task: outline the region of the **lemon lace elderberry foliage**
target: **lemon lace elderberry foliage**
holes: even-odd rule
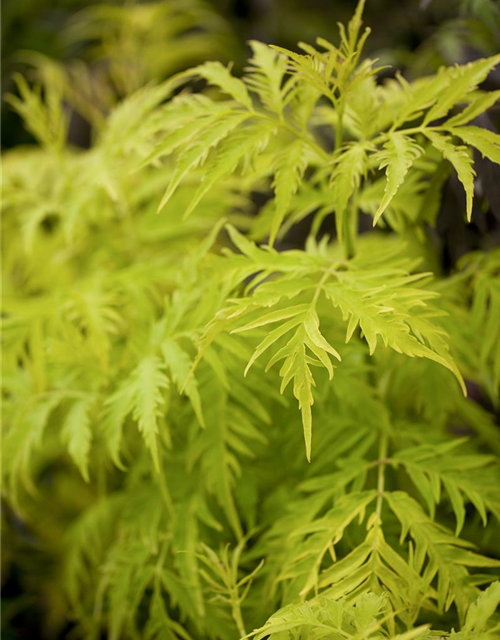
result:
[[[248,285],[249,295],[230,301],[232,305],[219,312],[219,317],[207,328],[198,359],[220,330],[230,330],[234,333],[246,332],[277,324],[257,346],[246,367],[245,374],[255,361],[271,349],[272,355],[265,370],[284,359],[280,372],[282,380],[281,393],[293,380],[293,390],[302,412],[307,458],[311,457],[312,422],[311,407],[314,402],[312,388],[315,384],[311,366],[325,367],[331,380],[335,372],[331,357],[341,362],[341,347],[334,348],[320,331],[320,316],[328,314],[326,301],[341,313],[342,320],[347,323],[345,337],[346,344],[359,326],[372,356],[379,341],[397,351],[411,357],[429,358],[450,369],[463,385],[461,376],[449,354],[444,331],[431,320],[441,313],[429,303],[437,294],[422,288],[413,288],[412,283],[428,280],[429,274],[409,274],[413,267],[412,261],[393,254],[392,264],[387,258],[383,267],[367,259],[358,258],[347,262],[305,252],[287,251],[279,253],[272,249],[260,248],[230,227],[229,234],[241,254],[228,257],[223,271],[234,274],[240,282],[253,273],[259,273]]]
[[[500,161],[499,139],[497,134],[466,124],[498,99],[489,94],[481,94],[477,87],[500,61],[499,56],[443,70],[434,77],[410,84],[402,80],[386,87],[378,87],[372,82],[377,70],[373,63],[358,63],[365,36],[359,37],[359,23],[356,17],[349,25],[348,36],[343,32],[339,49],[320,39],[323,51],[304,45],[305,54],[297,54],[276,47],[275,51],[253,42],[254,55],[248,76],[238,79],[219,63],[207,63],[188,72],[187,76],[199,75],[232,99],[218,101],[215,105],[225,117],[222,122],[212,111],[214,102],[199,111],[197,122],[190,121],[174,135],[179,153],[178,167],[160,204],[160,209],[168,202],[179,182],[191,170],[199,166],[204,168],[203,181],[185,214],[189,214],[214,184],[230,175],[240,166],[246,172],[254,163],[258,169],[253,175],[257,181],[273,176],[274,204],[268,225],[270,244],[274,242],[283,219],[293,211],[294,197],[300,189],[301,177],[307,167],[312,173],[311,182],[332,184],[325,194],[334,199],[338,234],[342,238],[345,209],[367,174],[384,169],[386,174],[384,194],[374,214],[374,225],[387,210],[419,158],[435,150],[454,168],[465,189],[467,217],[471,216],[474,185],[474,174],[469,148],[474,148],[494,162]],[[325,121],[334,125],[335,152],[326,149],[314,129]],[[451,108],[466,104],[459,115],[448,117]],[[269,148],[278,138],[281,153],[270,153]],[[171,148],[162,152],[161,144],[155,158],[172,152]],[[321,116],[315,116],[315,105],[321,105]],[[391,122],[386,121],[388,111],[394,115]],[[322,106],[324,100],[330,101],[330,107]],[[456,143],[457,138],[468,146]]]
[[[500,60],[499,56],[440,71],[410,84],[401,77],[378,84],[376,63],[360,57],[368,31],[361,31],[362,1],[348,27],[341,27],[339,47],[320,39],[315,47],[301,43],[299,53],[252,42],[252,58],[240,79],[219,62],[207,62],[156,85],[141,85],[160,71],[151,59],[126,78],[122,73],[140,37],[121,62],[112,54],[115,96],[92,122],[94,142],[88,151],[69,148],[64,100],[95,116],[84,90],[75,95],[74,75],[41,64],[41,90],[19,79],[19,96],[10,99],[40,146],[11,151],[4,160],[4,320],[4,396],[3,497],[42,543],[45,580],[32,568],[33,549],[15,545],[34,600],[60,603],[46,618],[65,625],[70,615],[82,636],[118,639],[351,638],[495,638],[498,634],[499,583],[484,588],[498,573],[499,465],[500,444],[493,414],[464,395],[462,375],[485,390],[496,407],[500,382],[498,252],[468,255],[450,278],[437,278],[421,246],[429,224],[434,224],[444,181],[454,170],[465,189],[464,213],[471,218],[475,176],[471,148],[499,164],[500,137],[472,123],[500,97],[477,88]],[[158,4],[88,13],[90,33],[98,33],[110,21],[142,28],[176,9]],[[306,216],[313,218],[305,249],[277,251],[273,245]],[[358,218],[364,213],[396,233],[357,236]],[[180,10],[187,33],[174,29],[176,43],[203,37],[189,29],[203,13]],[[333,215],[338,241],[319,236],[324,218]],[[199,77],[208,85],[198,93],[184,85]],[[267,203],[256,211],[254,192],[266,195]],[[178,60],[168,57],[161,63],[177,71]],[[111,108],[118,94],[131,94]]]
[[[421,607],[432,609],[435,605],[446,610],[454,602],[463,617],[472,596],[472,583],[467,567],[496,567],[498,562],[474,553],[468,543],[434,521],[436,500],[440,500],[441,482],[449,494],[457,519],[457,531],[462,527],[464,499],[471,500],[484,516],[486,501],[494,514],[498,512],[498,497],[494,488],[498,482],[497,469],[487,470],[488,461],[476,456],[458,456],[447,470],[443,464],[437,472],[431,460],[443,455],[445,448],[458,445],[447,443],[436,448],[424,447],[400,451],[391,457],[388,442],[395,442],[394,436],[383,435],[379,448],[380,458],[374,462],[366,453],[373,449],[373,441],[366,446],[363,438],[346,446],[337,472],[326,475],[315,475],[300,487],[303,495],[292,502],[286,513],[275,521],[262,542],[262,550],[267,555],[269,582],[284,584],[285,601],[309,597],[311,591],[336,600],[346,597],[354,598],[369,591],[385,593],[392,607],[409,626],[413,625]],[[425,514],[418,502],[402,491],[392,490],[387,475],[387,465],[397,468],[402,465],[429,504],[430,515]],[[393,538],[394,516],[401,522],[401,539],[398,545]],[[377,472],[377,491],[364,488],[376,468]],[[369,410],[380,420],[388,419],[372,401]],[[465,479],[459,477],[458,468],[470,468],[473,477]],[[365,538],[359,538],[359,523],[353,527],[356,518],[366,526]],[[485,503],[478,495],[476,489],[485,481]],[[358,543],[354,545],[348,541],[355,530]],[[412,542],[407,545],[402,543],[409,533]],[[431,587],[437,577],[437,588]]]
[[[386,636],[381,635],[382,629],[380,621],[386,613],[384,598],[380,596],[368,595],[361,598],[354,604],[341,601],[334,601],[323,597],[319,598],[311,604],[307,603],[299,606],[290,605],[272,616],[265,625],[248,636],[261,640],[265,638],[281,638],[285,632],[292,640],[298,640],[306,634],[309,639],[331,638],[338,639],[363,637],[369,640]],[[496,637],[498,626],[489,622],[500,601],[500,583],[497,582],[484,592],[470,608],[464,628],[459,632],[453,632],[447,637],[454,640],[464,640],[479,637],[492,640]],[[427,626],[423,625],[412,630],[391,636],[395,640],[413,640],[443,637],[432,633]]]
[[[455,275],[438,286],[443,293],[441,300],[448,314],[445,319],[447,332],[452,336],[452,342],[456,356],[462,367],[473,378],[477,378],[487,390],[493,404],[497,406],[500,381],[500,360],[498,315],[500,311],[499,289],[500,253],[497,248],[486,254],[478,253],[468,254],[460,261],[460,269]],[[463,320],[459,323],[451,323],[451,317],[456,313]],[[473,353],[469,353],[471,341],[475,346]],[[467,308],[463,307],[466,300]]]

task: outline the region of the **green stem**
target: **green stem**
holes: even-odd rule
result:
[[[318,300],[321,292],[323,290],[323,286],[328,279],[330,277],[335,274],[338,263],[335,263],[325,270],[318,284],[315,292],[310,304],[310,309],[315,309]]]
[[[352,259],[355,255],[355,237],[356,233],[354,229],[354,223],[355,221],[357,226],[357,214],[353,210],[351,218],[348,214],[350,208],[346,207],[342,215],[343,241],[345,258],[348,260]]]
[[[423,133],[426,131],[442,131],[446,129],[441,126],[434,126],[430,127],[421,125],[420,126],[404,129],[400,129],[396,130],[392,128],[388,131],[382,133],[375,138],[369,141],[372,145],[377,145],[383,142],[393,133],[398,133],[406,135],[411,135],[419,133]]]
[[[387,460],[388,438],[386,434],[382,434],[380,438],[378,458],[381,463],[378,468],[377,491],[377,498],[376,511],[379,521],[381,516],[385,486],[385,477],[386,463],[381,462]]]
[[[158,555],[158,560],[155,567],[156,573],[155,580],[158,580],[159,585],[159,577],[163,568],[167,554],[169,545],[169,540],[165,539],[162,544],[160,552]]]
[[[302,132],[284,121],[272,117],[266,114],[260,113],[256,111],[252,111],[252,116],[272,122],[278,126],[285,129],[301,140],[317,153],[325,162],[330,162],[332,157],[313,140],[307,136],[303,135]]]
[[[358,208],[356,202],[357,191],[355,192],[351,200],[351,206],[346,206],[342,214],[342,226],[343,238],[344,252],[346,260],[352,259],[356,253],[356,241],[358,230]]]
[[[164,499],[167,510],[170,517],[175,521],[175,511],[173,503],[163,470],[163,465],[160,464],[160,468],[157,475],[160,489],[162,496]]]
[[[232,596],[232,615],[236,625],[240,638],[242,638],[247,635],[241,611],[240,602],[238,594],[236,589],[235,597]]]
[[[335,128],[335,150],[339,149],[343,143],[343,123],[344,105],[344,101],[341,99],[337,113],[337,120]]]

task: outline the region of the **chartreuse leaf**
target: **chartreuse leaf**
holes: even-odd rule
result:
[[[359,47],[358,38],[359,40],[359,34],[362,24],[362,17],[365,5],[365,0],[359,0],[353,15],[347,26],[347,33],[348,37],[344,44],[349,51],[354,52],[357,46]],[[341,38],[344,39],[344,31],[341,27]]]
[[[96,283],[88,286],[83,285],[67,296],[66,302],[63,308],[63,312],[69,320],[77,326],[85,335],[89,346],[99,360],[103,368],[107,368],[111,337],[118,333],[122,321],[115,308],[113,296],[103,290],[103,287]]]
[[[129,413],[131,413],[153,458],[155,468],[159,469],[159,457],[157,437],[158,433],[158,420],[165,402],[164,394],[169,385],[169,381],[164,372],[164,367],[161,361],[156,355],[145,356],[113,395],[108,399],[104,412],[104,429],[109,449],[113,460],[117,466],[121,466],[119,453],[124,421]]]
[[[243,105],[248,109],[252,110],[252,102],[245,85],[241,80],[232,75],[230,71],[219,62],[207,62],[202,65],[195,67],[189,71],[189,75],[200,75],[211,84],[219,87],[221,91],[229,95],[239,103]]]
[[[232,551],[227,544],[218,554],[206,545],[202,543],[202,551],[200,559],[204,566],[200,571],[209,589],[214,595],[214,599],[220,601],[229,608],[240,638],[246,634],[242,613],[242,604],[248,593],[255,577],[263,565],[263,561],[239,580],[239,574],[241,555],[247,541],[243,537]]]
[[[334,547],[341,541],[345,530],[354,519],[364,517],[367,506],[375,499],[375,494],[372,490],[367,492],[351,493],[339,499],[333,507],[327,511],[325,515],[310,523],[306,523],[289,534],[291,542],[295,542],[294,547],[295,551],[291,553],[282,569],[280,580],[293,580],[300,592],[301,596],[306,597],[312,589],[318,590],[320,573],[326,554],[335,557]],[[297,544],[298,539],[302,542]]]
[[[19,408],[19,412],[16,416],[9,430],[4,437],[2,449],[2,469],[3,477],[7,480],[6,485],[12,490],[13,498],[16,499],[19,481],[22,480],[31,487],[30,470],[33,455],[40,448],[50,415],[61,401],[61,397],[58,393],[39,398],[35,397],[25,406]]]
[[[169,387],[169,382],[163,371],[163,367],[159,358],[155,356],[145,356],[140,362],[132,374],[134,389],[132,407],[133,417],[138,422],[138,427],[153,458],[155,466],[159,468],[159,457],[157,440],[158,428],[158,418],[161,413],[161,408],[164,403],[163,391]]]
[[[180,392],[182,389],[189,399],[200,425],[204,427],[204,422],[200,397],[198,389],[198,384],[194,376],[188,376],[192,366],[192,361],[188,353],[180,346],[176,340],[168,339],[163,342],[161,346],[165,364]],[[186,380],[185,386],[183,386]]]
[[[236,389],[234,398],[214,376],[210,375],[211,380],[206,382],[204,388],[205,394],[202,398],[204,408],[205,428],[190,449],[188,461],[190,468],[199,468],[203,470],[204,483],[208,494],[214,496],[223,511],[232,530],[238,539],[242,538],[243,532],[240,516],[236,508],[235,495],[237,480],[241,473],[241,465],[240,458],[253,458],[252,443],[265,440],[257,426],[267,416],[259,415],[257,425],[255,416],[242,413],[236,405],[237,400],[258,405],[258,400],[249,389],[243,388],[242,397]]]
[[[278,115],[282,115],[286,101],[292,82],[288,82],[287,85],[283,86],[287,64],[284,56],[274,51],[268,46],[260,42],[254,40],[249,42],[253,54],[245,78],[245,82],[247,86],[257,93],[264,106],[271,111]]]
[[[234,172],[241,161],[252,158],[253,154],[260,152],[266,147],[275,129],[275,124],[266,121],[253,124],[241,129],[231,128],[236,130],[220,141],[214,154],[204,165],[205,169],[201,183],[184,213],[185,219],[190,215],[202,199],[211,189],[215,185]],[[236,119],[241,123],[247,117],[238,115]],[[171,194],[177,187],[178,183],[171,188]]]
[[[275,166],[275,173],[273,186],[275,194],[275,211],[271,226],[269,245],[273,245],[283,219],[289,208],[292,196],[295,194],[303,178],[304,172],[308,163],[308,147],[301,140],[297,140],[284,149],[282,153],[278,155]]]
[[[464,126],[462,127],[455,127],[450,130],[453,134],[461,138],[467,144],[477,149],[484,157],[497,164],[500,164],[500,135],[488,130],[473,126]]]
[[[479,347],[479,353],[480,361],[492,383],[493,395],[496,399],[496,392],[500,384],[500,288],[498,280],[498,275],[500,267],[499,251],[493,251],[480,262],[482,269],[479,273],[474,271],[473,290],[473,300],[470,319],[473,331],[480,332],[481,340]]]
[[[340,308],[347,323],[346,343],[352,338],[355,330],[359,325],[372,355],[377,347],[379,335],[384,344],[398,352],[413,357],[422,357],[434,360],[452,371],[463,387],[463,380],[456,366],[448,353],[446,344],[443,340],[443,331],[428,319],[435,314],[425,301],[435,296],[432,292],[410,287],[410,283],[426,275],[412,276],[403,276],[396,287],[376,286],[377,279],[374,271],[364,273],[360,270],[351,272],[341,272],[337,273],[337,282],[330,282],[324,285],[325,294],[335,306]]]
[[[498,623],[491,631],[491,635],[488,633],[491,619],[500,605],[500,582],[497,581],[490,585],[477,599],[469,608],[466,615],[465,623],[461,632],[452,634],[452,638],[459,640],[477,637],[482,634],[478,637],[493,638],[496,631],[498,631]],[[487,632],[483,637],[482,632]]]
[[[148,640],[178,640],[179,638],[183,640],[192,640],[192,638],[184,627],[170,617],[167,611],[165,599],[160,585],[156,582],[151,600],[149,612],[149,617],[145,631],[145,638]]]
[[[361,179],[366,169],[366,149],[364,144],[353,144],[346,149],[340,156],[337,161],[331,176],[331,186],[335,205],[336,227],[339,240],[342,240],[343,236],[344,217],[349,201],[355,190],[359,187]]]
[[[301,304],[266,314],[257,320],[234,330],[236,332],[248,331],[263,326],[286,320],[281,326],[271,332],[257,348],[247,366],[246,372],[256,360],[280,338],[290,331],[295,330],[288,342],[275,353],[269,361],[266,370],[282,359],[284,362],[279,372],[282,379],[281,392],[282,394],[293,379],[293,392],[298,401],[302,416],[307,459],[311,460],[312,422],[311,407],[314,402],[312,388],[315,384],[310,368],[310,364],[320,364],[326,368],[331,379],[333,375],[333,368],[330,358],[331,354],[340,361],[340,355],[325,339],[319,329],[319,319],[313,307],[309,304]]]
[[[170,199],[184,177],[191,171],[204,163],[211,149],[216,146],[234,129],[247,118],[247,114],[243,113],[235,113],[235,114],[219,120],[207,128],[196,137],[192,145],[185,149],[179,158],[174,172],[168,187],[158,207],[158,213],[165,206]]]
[[[422,153],[422,149],[412,138],[401,133],[390,133],[388,141],[384,145],[384,150],[379,152],[377,156],[379,163],[379,169],[386,168],[386,184],[383,198],[375,214],[373,224],[375,225],[384,211],[388,206],[402,184],[408,171],[415,161]]]
[[[482,93],[472,100],[462,112],[454,116],[446,121],[446,128],[461,126],[466,124],[489,109],[493,105],[500,100],[500,91],[494,91],[490,92]]]
[[[470,544],[454,536],[450,532],[427,516],[417,502],[407,494],[401,491],[386,494],[386,500],[402,525],[402,540],[409,534],[414,541],[415,547],[413,563],[417,571],[422,573],[424,580],[430,584],[437,577],[437,600],[440,610],[448,610],[452,603],[455,603],[461,616],[464,616],[468,608],[477,596],[477,590],[467,578],[468,574],[467,567],[499,568],[500,562],[480,555],[470,550]]]
[[[218,120],[234,114],[234,110],[226,105],[220,105],[213,102],[204,96],[180,96],[172,100],[167,107],[168,111],[165,115],[169,117],[172,129],[168,133],[141,162],[138,168],[140,169],[161,158],[163,159],[171,155],[180,148],[192,144],[196,137]]]
[[[438,95],[436,102],[427,113],[424,120],[425,125],[445,116],[453,106],[464,101],[469,93],[477,88],[478,85],[485,80],[491,70],[495,68],[500,62],[500,54],[489,58],[481,59],[469,63],[465,65],[459,66],[444,70],[441,73],[442,77],[446,79],[446,89],[441,91]]]
[[[364,541],[345,556],[332,564],[321,573],[318,584],[325,596],[333,599],[346,598],[352,594],[366,593],[373,590],[385,593],[395,610],[401,608],[406,610],[412,620],[412,603],[434,595],[425,580],[412,565],[393,548],[385,539],[382,528],[379,523],[370,529]]]
[[[91,422],[91,412],[95,403],[95,398],[91,397],[75,401],[69,410],[64,421],[61,434],[63,439],[67,444],[69,453],[79,468],[85,480],[89,481],[88,465],[92,437]]]
[[[40,143],[49,149],[61,150],[65,145],[68,123],[68,117],[64,110],[62,100],[61,87],[56,84],[47,83],[45,89],[48,93],[46,102],[44,102],[40,85],[31,88],[25,78],[16,72],[14,78],[20,97],[8,94],[5,98],[15,110],[23,119],[26,127]]]
[[[431,131],[425,131],[425,135],[429,138],[433,145],[440,151],[444,158],[450,162],[454,168],[460,181],[462,184],[466,193],[466,207],[467,217],[470,222],[472,214],[472,205],[474,193],[474,180],[475,172],[472,167],[473,162],[466,148],[454,145],[449,138]]]
[[[164,583],[172,600],[178,602],[184,611],[189,612],[190,616],[202,618],[206,613],[206,604],[203,592],[199,566],[198,550],[200,541],[200,528],[206,508],[203,497],[200,492],[192,491],[197,485],[191,481],[183,486],[184,494],[178,500],[176,506],[176,517],[171,529],[173,537],[174,548],[180,551],[175,554],[173,567],[165,570]],[[187,600],[184,594],[189,594]],[[175,573],[172,571],[175,566]]]
[[[401,90],[400,103],[396,107],[395,125],[400,125],[409,120],[412,120],[421,115],[425,109],[430,108],[447,88],[450,82],[448,70],[442,68],[436,75],[423,78],[419,78],[410,84],[403,78],[399,76],[398,80],[401,84]]]
[[[120,447],[122,438],[124,422],[128,414],[132,411],[135,389],[131,380],[127,379],[115,392],[108,397],[103,408],[102,421],[104,435],[112,460],[117,467],[124,468],[120,458]]]
[[[134,621],[137,614],[137,610],[147,588],[152,581],[154,574],[154,567],[148,564],[150,552],[143,544],[129,543],[113,549],[111,555],[112,563],[110,570],[108,586],[109,616],[109,637],[113,640],[118,640],[128,625],[134,625]]]
[[[423,445],[399,451],[393,458],[395,462],[402,464],[429,507],[431,517],[435,517],[435,507],[441,500],[441,488],[447,492],[456,517],[456,536],[461,532],[465,518],[465,503],[470,501],[476,508],[486,525],[487,509],[500,520],[500,501],[496,488],[500,479],[494,458],[489,456],[465,454],[456,449],[464,444],[461,440],[439,445]],[[445,456],[454,451],[454,456]]]
[[[92,504],[88,509],[78,515],[66,530],[64,540],[63,573],[62,581],[70,602],[76,611],[83,597],[83,593],[88,586],[90,577],[89,568],[96,568],[103,559],[109,545],[116,533],[118,521],[123,505],[123,494],[114,494]]]
[[[395,640],[413,640],[424,639],[428,637],[428,627],[424,625],[401,634],[380,636],[386,612],[386,601],[383,595],[369,593],[361,596],[353,603],[338,601],[332,598],[321,596],[302,604],[291,604],[284,607],[270,617],[265,625],[244,637],[252,637],[258,640],[269,638],[276,640],[287,638],[298,640],[305,637],[319,639],[351,639],[359,638],[374,639],[378,637],[385,637]]]

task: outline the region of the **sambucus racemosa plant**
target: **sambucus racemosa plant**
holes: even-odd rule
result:
[[[82,638],[274,638],[456,638],[498,638],[500,583],[491,583],[500,564],[496,539],[500,514],[499,434],[491,413],[466,397],[464,378],[479,385],[497,408],[500,379],[500,253],[468,255],[453,275],[443,279],[433,260],[428,230],[437,218],[441,188],[452,170],[464,186],[464,214],[472,216],[474,184],[473,150],[500,164],[500,136],[470,123],[500,98],[478,89],[500,56],[450,68],[410,84],[400,77],[377,85],[377,63],[360,57],[368,31],[361,28],[362,1],[336,47],[323,40],[296,53],[252,41],[253,56],[241,80],[219,62],[209,62],[133,92],[96,125],[94,145],[84,152],[66,145],[68,119],[62,101],[72,94],[64,74],[43,74],[43,93],[19,78],[19,97],[9,98],[40,146],[10,152],[4,162],[4,391],[3,494],[10,507],[41,542],[43,553],[17,539],[8,513],[3,544],[16,549],[14,558],[31,553],[26,582],[49,602],[45,624],[51,634],[69,617]],[[308,216],[313,223],[304,249],[277,250],[288,230]],[[371,216],[375,231],[358,236],[359,217]],[[320,232],[329,215],[335,219],[336,242]],[[207,81],[207,90],[194,92],[186,88],[195,77]],[[36,565],[38,557],[51,560],[49,573]]]

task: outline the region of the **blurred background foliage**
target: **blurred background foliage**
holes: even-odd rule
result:
[[[248,40],[255,39],[293,49],[299,41],[312,43],[319,36],[335,42],[338,22],[348,21],[356,3],[352,0],[226,0],[191,0],[144,2],[137,0],[111,0],[105,4],[90,0],[4,0],[2,8],[2,94],[16,91],[12,75],[21,71],[31,80],[41,73],[60,74],[70,115],[69,142],[87,148],[91,136],[89,123],[94,127],[116,101],[148,82],[161,80],[188,67],[209,59],[217,59],[232,65],[236,72],[241,72],[249,52]],[[365,54],[387,65],[381,79],[400,73],[410,79],[435,72],[441,65],[459,64],[500,52],[500,2],[495,0],[367,0],[364,20],[372,29]],[[478,197],[475,205],[482,213],[472,225],[465,225],[454,215],[461,200],[461,188],[455,176],[450,177],[444,189],[441,215],[438,221],[438,241],[442,243],[443,269],[448,270],[465,252],[500,244],[500,168],[477,155]],[[4,108],[2,120],[3,149],[32,141],[14,111]],[[500,110],[497,104],[476,124],[498,131]],[[500,89],[500,73],[498,69],[490,75],[486,89]]]
[[[92,63],[92,76],[99,76],[106,67],[119,94],[129,93],[147,81],[163,79],[175,72],[206,59],[217,59],[233,63],[236,70],[241,70],[248,53],[247,41],[255,39],[293,49],[299,41],[312,42],[319,36],[332,41],[336,39],[337,23],[348,21],[356,3],[351,0],[234,0],[219,0],[168,2],[110,1],[105,4],[90,0],[4,0],[2,8],[2,93],[13,90],[12,73],[25,70],[28,51],[40,54],[69,67],[81,85],[84,81],[81,61]],[[433,72],[443,64],[463,63],[481,56],[492,55],[500,50],[500,3],[494,0],[368,0],[365,12],[365,23],[371,25],[372,33],[367,45],[366,53],[388,66],[385,74],[392,75],[398,70],[410,78]],[[2,120],[3,148],[13,147],[28,140],[16,115],[6,111]],[[500,86],[500,70],[489,79],[496,87]]]

